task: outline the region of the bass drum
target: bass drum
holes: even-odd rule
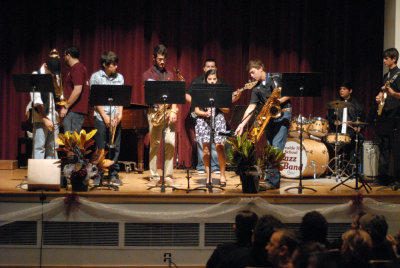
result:
[[[303,166],[302,173],[303,177],[312,176],[314,175],[319,176],[325,173],[329,163],[329,154],[327,148],[324,143],[317,141],[309,139],[303,140],[302,158],[302,162]],[[283,162],[284,168],[281,172],[281,176],[288,178],[300,178],[300,139],[289,138],[286,143],[284,151],[285,155]]]

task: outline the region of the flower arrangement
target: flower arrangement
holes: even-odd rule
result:
[[[108,152],[103,149],[97,150],[93,152],[89,149],[95,142],[91,138],[96,134],[97,130],[95,129],[88,133],[84,130],[81,130],[79,134],[77,132],[71,133],[68,130],[65,134],[59,133],[56,141],[60,146],[56,151],[63,151],[68,154],[60,159],[63,173],[70,182],[73,190],[78,191],[83,191],[87,190],[89,184],[89,180],[101,176],[99,172],[101,170],[107,171],[107,168],[115,162],[104,158]]]
[[[264,175],[267,169],[283,170],[281,163],[285,155],[282,150],[280,150],[276,147],[264,144],[258,153],[255,146],[248,137],[248,133],[244,132],[241,136],[231,137],[226,141],[233,147],[228,149],[227,154],[227,163],[235,168],[236,174],[240,175],[243,191],[248,192],[244,188],[249,188],[249,192],[258,192],[259,179]]]

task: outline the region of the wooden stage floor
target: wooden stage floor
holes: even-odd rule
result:
[[[315,179],[305,178],[302,186],[314,188],[316,192],[305,189],[299,194],[297,189],[285,191],[287,188],[300,185],[298,179],[282,179],[280,189],[252,194],[244,194],[241,189],[239,177],[232,172],[227,172],[227,185],[224,191],[218,189],[214,189],[213,193],[198,191],[187,192],[183,190],[173,191],[167,187],[166,192],[161,193],[160,188],[147,190],[149,181],[149,171],[146,171],[142,174],[120,172],[120,177],[124,185],[119,187],[119,191],[105,188],[99,188],[86,192],[80,192],[79,195],[87,198],[93,201],[107,203],[218,203],[230,199],[248,197],[260,197],[271,203],[343,203],[353,199],[360,193],[365,197],[369,197],[379,201],[396,203],[400,202],[400,191],[394,191],[391,189],[382,189],[382,187],[373,187],[369,194],[363,189],[357,191],[342,185],[333,190],[329,190],[338,183],[334,178],[327,177]],[[39,202],[41,191],[25,191],[26,183],[25,177],[27,173],[27,169],[17,169],[13,170],[0,170],[0,202]],[[190,187],[193,188],[204,185],[205,181],[205,174],[197,174],[196,170],[190,170]],[[174,174],[177,182],[183,189],[187,188],[186,170],[180,170],[176,169]],[[58,197],[62,197],[71,192],[63,189],[59,191],[45,191],[46,198],[46,202]],[[213,182],[218,186],[219,180],[219,174],[213,174]],[[353,188],[356,182],[352,180],[345,183]]]

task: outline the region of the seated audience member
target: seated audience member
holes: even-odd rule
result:
[[[284,227],[283,223],[272,215],[265,215],[259,219],[254,230],[252,238],[252,246],[249,248],[240,248],[233,251],[231,253],[223,262],[220,267],[233,268],[242,268],[250,266],[257,267],[271,267],[272,265],[268,260],[268,254],[265,248],[275,230],[275,229]]]
[[[320,213],[316,211],[312,211],[305,214],[302,220],[300,227],[300,235],[303,243],[314,242],[318,242],[322,244],[327,245],[328,224],[324,216]]]
[[[372,247],[371,260],[393,260],[397,258],[394,252],[391,244],[386,238],[388,229],[388,225],[384,216],[382,215],[378,215],[366,214],[360,218],[360,229],[366,231],[370,236],[372,240]]]
[[[360,227],[360,218],[366,214],[366,213],[362,211],[357,214],[355,216],[352,223],[351,224],[352,229],[359,229]]]
[[[253,231],[258,219],[258,217],[254,212],[246,210],[242,210],[244,211],[239,211],[235,218],[235,222],[233,226],[236,236],[236,243],[226,243],[218,245],[211,256],[207,263],[207,268],[215,267],[219,267],[223,260],[227,256],[234,250],[238,248],[247,247],[251,247],[251,239]]]
[[[303,244],[302,244],[297,247],[293,254],[292,259],[292,267],[295,268],[302,268],[315,267],[318,260],[321,259],[320,255],[325,255],[327,251],[324,245],[318,242],[311,242]]]
[[[294,232],[289,230],[283,229],[277,229],[272,235],[268,243],[265,248],[268,252],[268,260],[273,266],[278,268],[281,267],[291,267],[292,255],[298,244],[298,241]]]
[[[350,268],[365,268],[372,267],[369,261],[371,257],[372,245],[372,241],[370,235],[366,232],[362,230],[353,230],[353,229],[345,232],[342,236],[343,244],[342,243],[341,253],[346,266],[343,267]]]

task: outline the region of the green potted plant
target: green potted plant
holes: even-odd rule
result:
[[[230,137],[227,141],[231,146],[227,152],[227,163],[233,167],[240,178],[242,185],[242,191],[245,193],[259,193],[259,181],[262,176],[264,176],[267,169],[273,169],[280,170],[283,168],[281,163],[285,155],[282,150],[280,150],[276,147],[268,145],[263,145],[261,149],[257,153],[255,146],[248,137],[248,133],[246,132],[241,135],[234,137]]]

